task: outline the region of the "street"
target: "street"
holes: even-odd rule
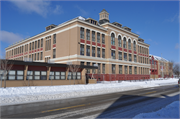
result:
[[[169,86],[164,86],[147,88],[129,91],[113,93],[100,95],[84,97],[79,98],[79,101],[74,102],[70,103],[65,103],[62,105],[54,105],[54,107],[44,107],[44,110],[39,110],[39,111],[20,114],[14,115],[7,115],[2,117],[7,118],[58,118],[132,118],[138,114],[141,113],[146,113],[159,110],[160,109],[164,107],[174,101],[178,101],[179,99],[179,87],[176,85],[167,85]],[[66,102],[67,98],[63,101]]]

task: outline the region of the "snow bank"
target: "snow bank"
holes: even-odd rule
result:
[[[142,113],[137,115],[132,119],[141,118],[178,118],[176,119],[180,118],[179,107],[180,109],[180,101],[174,101],[174,102],[166,106],[166,107],[159,110],[155,112],[147,113]]]
[[[109,82],[105,81],[100,83],[95,84],[91,84],[85,85],[84,84],[78,85],[71,85],[51,86],[41,86],[21,87],[15,87],[1,88],[0,91],[0,97],[1,105],[13,104],[18,103],[22,103],[38,101],[46,100],[61,99],[76,97],[87,96],[101,94],[109,93],[114,92],[131,90],[136,89],[151,87],[162,85],[177,84],[178,80],[179,79],[171,78],[170,79],[162,80],[145,81],[133,82],[123,81],[118,83],[118,81]]]

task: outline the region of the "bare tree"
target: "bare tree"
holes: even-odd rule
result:
[[[0,64],[2,73],[0,74],[2,74],[1,79],[1,88],[2,86],[2,78],[4,78],[4,88],[6,88],[6,83],[7,75],[12,67],[13,66],[13,62],[8,60],[9,59],[0,59]]]
[[[178,76],[179,79],[180,71],[180,65],[178,64],[174,64],[173,71],[174,74]]]
[[[75,81],[76,75],[79,69],[80,65],[72,64],[74,63],[69,63],[69,71],[71,71],[73,76],[74,84],[75,86]]]

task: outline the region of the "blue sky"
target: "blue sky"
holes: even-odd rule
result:
[[[113,1],[115,2],[107,1],[101,1],[97,2],[89,1],[76,1],[72,2],[60,1],[47,1],[39,0],[38,2],[25,0],[23,1],[1,1],[1,29],[0,33],[1,37],[1,50],[0,54],[4,56],[5,48],[11,44],[23,39],[30,37],[45,31],[45,27],[51,24],[55,24],[57,25],[74,18],[78,16],[82,16],[86,18],[90,17],[94,19],[99,20],[99,14],[104,7],[109,13],[109,18],[111,23],[116,21],[120,23],[124,26],[130,27],[132,30],[132,32],[139,34],[141,38],[145,39],[145,43],[150,44],[149,52],[154,55],[161,56],[161,52],[164,58],[175,61],[175,62],[179,62],[179,7],[179,2],[177,1],[133,1]]]

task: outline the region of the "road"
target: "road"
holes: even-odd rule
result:
[[[76,104],[74,103],[69,103],[62,105],[54,105],[56,106],[50,108],[46,107],[45,106],[43,110],[40,110],[35,112],[25,113],[21,114],[4,116],[4,118],[30,118],[45,119],[43,118],[49,119],[54,118],[52,119],[67,118],[132,118],[138,114],[141,113],[146,113],[159,110],[160,109],[173,102],[174,101],[178,101],[179,99],[179,87],[176,85],[167,85],[169,86],[164,86],[148,88],[141,89],[129,91],[112,93],[108,94],[98,95],[95,96],[81,97],[81,100],[76,102]],[[65,101],[68,99],[64,100]]]

